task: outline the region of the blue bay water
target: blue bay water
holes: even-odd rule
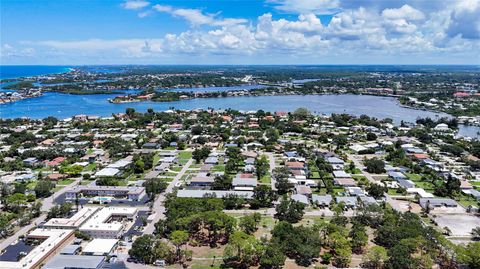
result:
[[[413,122],[419,117],[427,117],[446,116],[446,114],[411,109],[400,106],[395,98],[364,95],[305,95],[242,97],[210,98],[201,98],[169,102],[153,102],[149,101],[118,104],[109,103],[108,99],[113,98],[119,94],[75,95],[49,92],[40,97],[22,100],[17,102],[0,105],[0,117],[5,118],[27,117],[34,118],[43,118],[49,116],[54,116],[60,118],[65,118],[80,114],[104,116],[110,116],[114,113],[123,112],[130,106],[138,111],[143,112],[150,108],[159,111],[171,109],[190,109],[203,108],[226,109],[230,108],[245,111],[262,109],[266,111],[293,111],[300,107],[305,107],[317,114],[346,113],[357,115],[365,114],[379,118],[391,118],[398,123],[402,120]]]
[[[142,102],[118,104],[109,103],[108,99],[126,93],[132,93],[132,91],[123,91],[110,94],[84,95],[74,95],[58,93],[46,93],[41,97],[22,100],[17,102],[0,105],[0,118],[9,118],[28,117],[34,119],[44,118],[49,116],[53,116],[61,119],[80,114],[103,116],[110,116],[114,113],[124,112],[126,108],[132,107],[138,111],[143,112],[150,108],[159,111],[167,110],[172,108],[179,109],[213,108],[218,109],[256,110],[261,109],[268,111],[293,111],[300,107],[304,107],[317,114],[346,113],[359,116],[363,114],[381,119],[390,117],[397,125],[402,121],[414,122],[418,117],[429,117],[433,118],[447,116],[447,114],[402,107],[395,98],[365,95],[305,95],[242,97],[212,98],[202,98],[169,102]],[[2,73],[2,77],[17,77],[66,72],[69,67],[63,66],[1,66],[2,72],[8,69],[7,73]],[[197,91],[201,92],[234,90],[258,88],[258,86],[245,86],[174,89],[174,91]],[[479,127],[471,127],[466,129],[462,127],[460,133],[473,137],[478,136]]]

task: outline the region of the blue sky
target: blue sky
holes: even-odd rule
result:
[[[480,0],[291,0],[241,0],[177,1],[135,0],[126,1],[100,0],[8,0],[1,3],[0,64],[242,64],[480,64]]]

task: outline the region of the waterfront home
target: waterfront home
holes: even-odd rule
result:
[[[451,132],[451,130],[448,126],[448,125],[444,123],[441,123],[439,124],[434,127],[434,131],[440,133]]]

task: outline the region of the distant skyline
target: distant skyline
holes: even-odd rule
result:
[[[203,64],[207,65],[232,64],[316,64],[320,65],[351,64],[480,64],[480,0],[327,0],[217,0],[205,1],[173,0],[167,1],[145,0],[119,1],[108,0],[70,1],[48,0],[2,1],[0,8],[0,65],[30,64],[35,65],[137,64]]]

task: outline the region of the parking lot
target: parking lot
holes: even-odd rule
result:
[[[480,218],[472,215],[464,214],[444,214],[440,215],[436,215],[435,220],[440,228],[447,227],[451,230],[451,236],[456,236],[469,237],[472,229],[480,225]]]
[[[19,240],[16,244],[12,245],[9,245],[0,256],[0,261],[14,261],[12,262],[18,261],[19,253],[23,252],[27,254],[36,246],[32,245],[27,245],[23,240]]]

